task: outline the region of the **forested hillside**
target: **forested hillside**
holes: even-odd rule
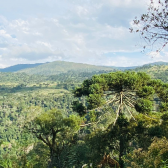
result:
[[[136,68],[135,71],[140,71],[145,72],[151,76],[153,78],[160,79],[165,82],[168,82],[168,65],[164,64],[166,65],[145,65],[141,67]]]
[[[24,167],[25,161],[28,166],[26,167],[47,167],[48,162],[47,160],[49,155],[45,146],[37,140],[37,138],[31,134],[26,132],[24,128],[25,123],[31,119],[29,118],[35,118],[37,114],[54,109],[60,109],[62,114],[65,116],[69,116],[69,115],[74,113],[72,109],[72,103],[75,99],[72,93],[73,89],[81,84],[83,80],[90,78],[92,75],[96,74],[107,73],[106,71],[90,72],[83,72],[79,73],[71,71],[67,73],[63,73],[59,75],[48,76],[36,75],[29,75],[25,73],[0,73],[0,105],[1,127],[0,131],[1,141],[1,146],[0,150],[1,154],[0,162],[0,166],[5,168],[8,167]],[[41,144],[43,147],[44,153],[40,154],[40,148]],[[25,153],[25,151],[29,147],[31,152]],[[33,146],[35,150],[31,151]],[[35,157],[39,154],[39,158]]]
[[[1,155],[0,162],[0,166],[5,168],[10,167],[34,167],[36,164],[36,167],[47,167],[47,159],[48,157],[46,148],[43,144],[38,142],[34,135],[26,132],[24,128],[25,122],[31,120],[31,118],[35,118],[37,114],[53,109],[61,109],[63,114],[67,116],[72,113],[71,103],[74,99],[71,90],[75,88],[79,84],[69,84],[65,85],[63,84],[59,86],[60,90],[55,88],[58,87],[56,82],[50,81],[44,76],[30,75],[19,73],[0,73],[0,107],[1,129],[0,127],[1,146],[0,151]],[[39,157],[37,159],[36,154],[38,153]],[[45,151],[41,154],[40,150]],[[41,144],[44,149],[41,149]],[[34,149],[32,152],[32,148]]]
[[[152,79],[144,73],[136,73],[132,71],[124,72],[94,69],[90,72],[83,72],[70,70],[66,72],[55,75],[37,74],[29,75],[25,73],[0,73],[0,118],[1,122],[0,133],[0,168],[44,168],[48,167],[55,168],[68,168],[81,167],[85,164],[85,168],[101,166],[108,167],[132,167],[141,165],[141,167],[150,167],[154,166],[159,168],[165,165],[168,158],[164,146],[168,147],[167,142],[168,135],[167,130],[168,125],[167,120],[167,112],[168,108],[167,99],[168,85],[163,83],[168,81],[166,74],[168,69],[166,65],[158,66],[145,66],[134,70],[139,71],[144,71],[151,75]],[[151,157],[157,148],[158,142],[160,150],[155,153],[155,157]],[[164,81],[153,80],[158,78]]]

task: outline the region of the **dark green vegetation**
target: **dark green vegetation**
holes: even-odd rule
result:
[[[168,117],[167,113],[168,109],[168,85],[161,81],[168,82],[166,73],[167,69],[167,65],[152,66],[148,65],[135,70],[142,71],[137,73],[132,71],[126,72],[110,72],[106,69],[81,72],[77,68],[77,71],[71,69],[67,72],[48,76],[35,74],[31,75],[24,73],[0,73],[0,119],[1,123],[0,132],[0,168],[47,168],[72,168],[74,167],[79,168],[86,164],[85,168],[88,167],[119,167],[135,167],[139,168],[144,167],[159,168],[164,166],[168,158],[168,139]],[[154,79],[159,77],[162,81]],[[143,73],[147,72],[150,76]]]

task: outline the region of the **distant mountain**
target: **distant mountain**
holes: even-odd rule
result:
[[[168,62],[164,62],[160,61],[161,62],[157,62],[145,64],[141,66],[137,66],[125,67],[114,67],[113,65],[113,68],[120,70],[124,70],[122,71],[127,70],[133,70],[137,68],[141,68],[140,69],[143,67],[147,67],[156,66],[154,65],[159,66],[164,65],[168,65]]]
[[[2,69],[0,69],[0,72],[15,72],[28,68],[33,68],[37,66],[44,64],[42,63],[38,63],[34,64],[20,64],[12,66]]]
[[[136,68],[140,66],[133,66],[131,67],[112,67],[115,69],[123,71],[127,70],[131,70]]]
[[[147,66],[150,65],[148,66],[161,65],[168,65],[168,62],[158,61],[160,62],[148,63],[150,64],[145,64],[142,66]]]
[[[115,68],[104,66],[98,66],[86,64],[81,63],[77,63],[61,61],[56,61],[54,62],[46,63],[32,68],[24,69],[17,72],[24,72],[28,74],[32,74],[47,75],[54,75],[62,73],[65,73],[69,71],[84,72],[101,71],[101,70],[108,71],[113,71],[114,69]]]
[[[140,66],[132,70],[138,71],[142,71],[150,73],[155,73],[160,71],[164,71],[168,69],[168,62],[156,62],[154,63],[146,64],[142,66]]]
[[[156,67],[154,68],[159,70],[161,66],[168,66],[168,62],[157,62],[146,64],[142,66],[123,67],[105,66],[98,66],[87,64],[77,63],[61,61],[54,61],[56,62],[45,63],[27,64],[20,64],[9,67],[2,69],[0,69],[0,72],[24,72],[28,74],[32,74],[49,75],[56,75],[61,73],[65,73],[69,71],[82,72],[107,71],[122,70],[120,71],[128,70],[143,71],[147,71],[149,72],[151,67],[156,66]]]

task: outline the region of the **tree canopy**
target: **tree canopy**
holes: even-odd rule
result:
[[[127,111],[131,114],[130,110],[127,108],[135,108],[137,112],[144,113],[149,113],[152,109],[153,104],[152,102],[154,98],[154,97],[166,95],[164,94],[160,94],[159,96],[158,92],[159,88],[164,84],[160,81],[151,79],[146,73],[141,72],[137,72],[139,73],[127,71],[128,72],[123,72],[117,71],[119,72],[114,72],[107,74],[96,75],[94,76],[90,79],[86,80],[82,83],[81,87],[76,88],[75,92],[74,90],[74,95],[77,97],[86,96],[87,98],[87,107],[82,108],[80,103],[76,104],[76,109],[78,107],[81,110],[75,110],[81,114],[83,109],[83,114],[86,114],[86,108],[89,110],[93,109],[98,110],[102,108],[106,105],[112,105],[114,108],[114,104],[120,104],[118,110],[116,111],[118,114],[123,105]]]

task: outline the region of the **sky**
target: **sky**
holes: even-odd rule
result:
[[[4,68],[15,64],[40,63],[55,61],[65,61],[91,64],[95,65],[116,66],[135,66],[158,61],[168,61],[168,53],[166,48],[160,53],[156,55],[155,52],[146,53],[142,53],[142,41],[137,33],[130,33],[129,29],[133,24],[133,20],[136,16],[139,17],[146,12],[149,4],[148,0],[79,0],[6,0],[1,2],[0,9],[0,68]]]

